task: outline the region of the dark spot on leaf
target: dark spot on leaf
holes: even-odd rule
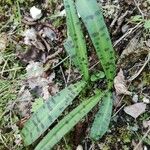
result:
[[[53,119],[51,115],[49,115],[48,118],[51,122]]]
[[[101,15],[101,12],[98,10],[97,11],[96,10],[94,14],[96,15],[94,16],[97,16]]]
[[[107,34],[104,32],[99,36],[103,37]]]
[[[40,123],[41,128],[44,129],[45,128],[44,124]]]
[[[90,20],[94,19],[94,15],[88,15],[90,16],[86,16],[85,19],[86,20]]]
[[[50,112],[51,110],[52,112],[52,108],[49,101],[47,104],[47,107]]]
[[[107,27],[105,25],[101,27],[100,30],[101,31],[105,29]]]
[[[99,32],[95,32],[90,35],[93,37],[97,37],[99,34]]]
[[[76,22],[76,25],[80,25],[80,22]]]
[[[65,5],[65,8],[70,8],[70,5]]]
[[[55,104],[56,104],[54,97],[54,95],[51,99],[52,103]]]
[[[109,50],[109,48],[105,48],[104,51],[108,52]]]

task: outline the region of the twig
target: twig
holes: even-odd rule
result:
[[[16,67],[18,68],[13,68],[8,70],[4,70],[0,72],[1,75],[3,75],[3,73],[13,71],[19,70],[24,68],[22,67]]]
[[[120,107],[113,115],[111,118],[113,118],[123,109],[126,104],[126,103]]]
[[[96,62],[93,66],[90,67],[90,71],[91,70],[101,62],[100,61]]]
[[[52,67],[52,69],[53,69],[57,67],[63,63],[63,62],[69,58],[69,55],[61,61],[59,63]]]
[[[22,19],[22,23],[29,25],[34,25],[38,23],[36,22],[31,22],[24,19]]]
[[[133,32],[134,32],[143,25],[142,24],[141,22],[139,23],[134,27],[127,30],[129,31],[127,32],[114,43],[114,47],[119,44],[122,40]]]
[[[3,75],[5,68],[7,65],[7,63],[9,59],[7,59],[4,64],[2,68],[2,71],[0,72],[1,76]]]
[[[9,148],[3,139],[1,133],[0,134],[0,139],[1,141],[8,150]]]
[[[91,66],[89,70],[91,70],[101,62],[99,61],[97,62],[93,65]],[[83,75],[82,73],[81,75],[77,77],[77,80],[81,78]]]
[[[139,6],[139,5],[136,0],[134,0],[134,2],[135,4],[142,16],[142,18],[144,18],[144,14],[143,13]]]
[[[60,69],[65,83],[66,88],[67,87],[67,83],[63,70],[61,66],[60,65]]]
[[[139,142],[134,149],[134,150],[138,150],[138,148],[141,144],[144,139],[146,138],[150,131],[150,125],[147,131]]]
[[[47,60],[49,60],[56,57],[58,54],[62,52],[62,49],[60,49],[53,54],[47,57]]]
[[[147,60],[138,72],[129,79],[128,81],[130,81],[130,82],[137,78],[141,73],[150,60],[150,52],[148,55],[148,59]]]
[[[19,22],[21,25],[21,13],[20,9],[19,0],[16,1],[17,5],[18,13]]]

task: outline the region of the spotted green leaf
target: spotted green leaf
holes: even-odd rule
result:
[[[76,0],[76,2],[77,10],[81,17],[87,29],[93,44],[96,50],[98,56],[100,60],[102,66],[106,75],[106,77],[109,82],[108,87],[111,88],[113,84],[113,80],[115,75],[115,57],[113,48],[108,31],[106,25],[104,21],[103,15],[98,6],[98,2],[97,4],[96,0]]]
[[[108,129],[111,117],[112,111],[113,101],[112,94],[111,92],[107,92],[105,96],[102,99],[102,104],[101,102],[99,110],[95,117],[95,119],[92,126],[90,134],[90,137],[95,140],[99,140],[106,132]]]
[[[99,91],[99,93],[89,99],[88,99],[84,101],[76,108],[72,111],[57,124],[44,138],[37,146],[35,149],[36,150],[48,150],[52,149],[53,146],[61,140],[63,136],[71,130],[86,114],[99,102],[104,95],[104,93],[100,93]]]
[[[79,94],[81,90],[85,87],[86,83],[87,82],[81,81],[77,83],[69,86],[64,89],[48,100],[34,113],[33,114],[29,120],[25,123],[24,128],[23,128],[21,133],[22,133],[23,140],[25,145],[29,145],[32,143],[41,136],[42,133],[48,129],[48,128],[58,117],[64,111],[66,107],[70,105],[75,97]]]
[[[76,11],[75,4],[73,0],[64,0],[64,5],[66,12],[67,30],[68,38],[65,43],[64,45],[66,50],[74,61],[75,64],[79,69],[83,75],[85,80],[87,80],[89,79],[88,62],[86,46],[86,44],[82,31],[79,19]]]
[[[100,71],[98,72],[96,72],[92,74],[90,79],[93,83],[94,82],[100,79],[103,79],[105,76],[104,72]]]

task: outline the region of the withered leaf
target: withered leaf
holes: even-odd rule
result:
[[[121,68],[119,72],[117,75],[114,80],[114,85],[117,95],[123,94],[128,95],[132,95],[132,93],[131,92],[127,90],[127,87],[125,78],[123,74],[123,70]]]
[[[124,108],[124,111],[129,115],[136,119],[136,118],[145,112],[146,108],[146,104],[142,103],[137,103],[132,105],[131,105]]]

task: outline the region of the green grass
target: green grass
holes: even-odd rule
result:
[[[16,123],[19,119],[16,115],[15,112],[16,111],[14,107],[13,107],[17,99],[18,91],[20,90],[22,78],[24,80],[25,72],[24,68],[17,58],[16,53],[16,44],[12,42],[9,41],[7,44],[7,48],[4,50],[0,52],[0,100],[0,127],[1,125],[0,134],[0,149],[18,149],[21,145],[20,146],[14,143],[15,139],[16,141],[16,136],[20,136],[18,126],[17,128]],[[6,25],[1,28],[0,27],[0,32],[4,31],[9,28],[8,27],[7,25],[11,23],[12,23],[13,19],[14,19],[12,15],[11,19],[8,19]],[[17,32],[20,32],[20,28],[17,28]]]
[[[0,67],[0,124],[1,128],[0,135],[0,149],[6,149],[6,145],[9,149],[12,148],[13,148],[14,144],[13,144],[15,140],[15,136],[19,135],[19,131],[18,129],[14,129],[11,127],[15,126],[16,122],[19,120],[17,116],[14,114],[15,110],[13,106],[13,103],[14,105],[17,98],[17,95],[21,85],[21,81],[24,77],[24,71],[22,71],[22,65],[16,60],[16,56],[12,53],[15,53],[8,47],[1,55],[3,59],[3,62]]]

